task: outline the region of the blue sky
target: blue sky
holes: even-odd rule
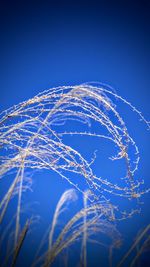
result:
[[[93,81],[98,81],[109,85],[115,88],[118,94],[124,97],[140,109],[147,119],[149,115],[150,57],[150,21],[149,14],[150,6],[149,1],[110,1],[92,1],[88,3],[84,1],[2,1],[1,13],[0,74],[0,111],[29,98],[48,88],[61,85],[73,85]],[[27,193],[29,201],[39,202],[38,208],[44,224],[49,219],[47,212],[50,202],[53,210],[62,192],[67,188],[67,184],[60,182],[54,177],[49,180],[49,176],[46,172],[37,176],[33,183],[34,193]],[[124,114],[126,111],[122,105],[120,111],[126,119],[129,130],[136,140],[141,152],[141,161],[139,173],[146,181],[148,187],[149,156],[148,137],[145,124],[138,123],[138,117],[129,115],[131,113]],[[149,222],[149,216],[147,210],[150,196],[146,196],[142,215],[139,219],[140,228]],[[131,225],[126,224],[126,231],[131,234],[138,232],[134,228],[136,219],[133,218]],[[43,174],[45,177],[45,183],[41,182],[41,176],[44,181]],[[49,190],[45,191],[48,186]]]

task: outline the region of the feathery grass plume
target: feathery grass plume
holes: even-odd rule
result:
[[[138,110],[127,101],[118,95],[108,87],[94,84],[83,84],[74,86],[62,86],[49,89],[28,100],[16,105],[0,114],[0,158],[1,162],[0,177],[4,178],[13,171],[14,175],[14,180],[8,191],[2,200],[0,207],[0,220],[2,221],[11,198],[12,194],[17,187],[18,198],[15,237],[15,246],[18,240],[20,229],[20,217],[22,193],[25,185],[25,175],[27,170],[34,170],[45,169],[52,170],[65,179],[74,187],[84,194],[86,188],[82,188],[82,181],[85,181],[85,185],[91,192],[89,199],[94,200],[100,198],[108,198],[107,194],[112,194],[129,199],[139,199],[141,195],[149,191],[149,189],[146,190],[140,189],[142,182],[137,180],[135,176],[135,172],[138,168],[139,158],[139,151],[133,139],[129,134],[124,121],[113,102],[117,99],[123,102],[136,112],[140,118],[149,128],[149,123]],[[102,138],[110,141],[116,150],[116,154],[111,160],[124,160],[126,172],[125,177],[117,177],[114,183],[108,177],[97,177],[92,168],[93,159],[90,163],[79,150],[74,149],[72,145],[67,145],[64,140],[65,135],[75,135]],[[68,121],[73,121],[79,124],[84,124],[86,130],[82,132],[77,127],[76,131],[71,131],[67,125]],[[76,183],[74,177],[78,177],[78,183]],[[95,133],[94,126],[96,126],[97,131]],[[67,129],[62,131],[62,126]],[[135,151],[131,153],[131,148]]]
[[[12,196],[16,185],[18,181],[18,175],[17,175],[12,184],[3,198],[0,204],[0,208],[1,212],[0,217],[0,225],[2,222],[5,214],[10,200]]]
[[[121,242],[121,238],[120,234],[116,229],[115,224],[111,220],[115,221],[112,217],[112,209],[113,209],[112,205],[108,205],[108,203],[100,202],[92,204],[87,204],[79,211],[63,226],[59,235],[58,235],[54,241],[53,235],[60,212],[62,209],[62,205],[64,205],[68,199],[72,199],[72,192],[74,197],[74,191],[68,190],[63,194],[58,203],[53,219],[51,229],[48,236],[49,242],[48,250],[43,254],[36,259],[32,265],[32,267],[38,265],[45,267],[51,266],[55,260],[61,253],[67,249],[77,241],[81,241],[83,248],[83,253],[86,253],[85,251],[87,242],[94,242],[95,240],[94,234],[102,233],[108,236],[112,241],[113,247],[117,247],[120,242]],[[84,267],[87,259],[84,258]],[[97,243],[102,244],[102,240],[100,243],[97,239]],[[40,251],[38,249],[38,254]],[[86,254],[84,254],[85,258]]]
[[[48,244],[49,242],[48,250],[50,251],[52,247],[54,231],[57,224],[57,221],[60,214],[62,213],[63,209],[62,209],[63,207],[66,203],[67,202],[71,200],[75,200],[77,197],[76,192],[75,194],[75,190],[71,189],[66,191],[62,194],[62,195],[56,207],[55,212],[53,217],[51,229],[49,235],[49,240]],[[49,259],[48,260],[49,262]]]

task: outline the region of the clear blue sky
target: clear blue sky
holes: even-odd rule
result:
[[[118,94],[123,96],[139,108],[147,119],[149,115],[150,73],[150,16],[149,18],[150,6],[149,1],[91,1],[91,3],[84,1],[11,1],[4,0],[1,5],[1,15],[0,22],[1,26],[0,59],[0,111],[31,97],[43,90],[52,87],[62,85],[73,85],[85,82],[96,81],[106,83],[115,88]],[[35,191],[32,195],[28,193],[29,202],[35,201],[39,202],[37,210],[42,217],[43,227],[49,219],[47,212],[49,206],[50,218],[52,213],[50,206],[54,207],[62,192],[67,188],[67,184],[60,183],[53,177],[53,188],[47,173],[43,174],[38,177],[34,181],[33,187]],[[127,119],[130,132],[134,137],[141,150],[141,161],[139,175],[146,179],[146,185],[148,185],[149,159],[148,134],[142,132],[146,131],[146,127],[141,124],[134,131],[135,118],[127,114]],[[147,211],[149,199],[146,195],[142,216],[139,220],[139,228],[134,229],[136,219],[133,218],[130,227],[126,223],[126,231],[130,234],[137,232],[137,230],[149,222],[149,215]],[[126,116],[123,106],[122,107],[121,113]],[[46,183],[41,183],[41,176],[44,182],[44,175]],[[46,187],[51,187],[47,192]]]

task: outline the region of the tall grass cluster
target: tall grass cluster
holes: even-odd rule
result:
[[[116,103],[122,102],[138,115],[139,119],[143,121],[149,130],[149,123],[144,117],[140,111],[135,108],[132,104],[120,96],[112,89],[107,86],[103,86],[99,84],[83,84],[75,86],[62,86],[50,89],[43,92],[28,100],[16,105],[0,114],[0,177],[2,181],[9,180],[7,188],[1,198],[0,206],[1,240],[0,244],[2,251],[5,250],[5,255],[2,259],[2,266],[17,266],[17,261],[20,252],[23,248],[24,242],[26,235],[30,234],[30,228],[34,220],[32,216],[26,220],[24,227],[21,227],[22,206],[22,196],[32,185],[32,179],[25,174],[40,170],[51,170],[62,178],[60,184],[65,180],[68,182],[68,186],[73,188],[63,193],[56,207],[51,223],[51,227],[46,233],[45,237],[38,247],[32,266],[41,266],[45,267],[52,266],[58,256],[61,255],[76,242],[78,241],[80,245],[79,265],[84,267],[88,266],[87,243],[91,242],[106,246],[108,250],[108,260],[110,267],[114,266],[113,261],[113,250],[120,247],[122,240],[121,235],[117,229],[117,222],[123,219],[127,219],[139,211],[140,201],[142,195],[149,192],[149,189],[144,189],[144,182],[142,179],[138,180],[136,173],[139,167],[139,161],[140,157],[139,150],[132,136],[130,135],[123,117],[118,110]],[[73,144],[69,144],[64,140],[71,136],[102,140],[110,143],[115,154],[108,159],[114,162],[123,162],[123,175],[118,172],[117,176],[112,181],[111,177],[103,177],[98,175],[95,171],[94,165],[97,159],[96,153],[93,151],[94,156],[89,160],[80,150],[75,148]],[[83,207],[69,219],[67,223],[61,227],[60,233],[56,237],[55,232],[60,214],[64,212],[65,205],[68,201],[77,200],[77,192],[83,197]],[[149,224],[137,238],[130,249],[118,264],[118,267],[124,266],[126,260],[132,251],[140,244],[139,249],[131,262],[131,267],[135,266],[141,254],[148,248],[149,240],[149,235],[141,245],[140,243],[142,239],[149,231]],[[13,212],[14,214],[13,220],[6,227],[3,223],[9,207],[15,198],[16,204]],[[109,244],[105,244],[95,237],[100,235],[101,233],[109,237],[111,241]],[[127,211],[122,209],[121,204],[121,199],[125,200],[129,208],[133,202],[136,208]],[[119,199],[118,204],[113,203],[113,196]],[[47,247],[43,253],[43,241],[45,245],[46,240]]]

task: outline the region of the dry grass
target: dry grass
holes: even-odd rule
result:
[[[125,198],[130,204],[132,200],[137,200],[138,205],[140,196],[150,191],[142,188],[143,181],[137,179],[136,174],[138,167],[140,157],[138,148],[133,139],[129,133],[125,123],[114,102],[116,99],[121,101],[137,114],[142,121],[146,124],[149,130],[149,123],[137,109],[130,103],[115,93],[112,89],[105,86],[93,84],[82,84],[75,86],[65,86],[53,88],[45,91],[32,98],[13,107],[5,111],[0,114],[0,159],[1,161],[0,174],[1,179],[7,179],[7,174],[15,178],[0,202],[0,223],[2,223],[9,204],[13,196],[17,196],[16,218],[15,231],[14,248],[21,246],[24,238],[20,241],[22,234],[20,224],[20,220],[22,205],[22,193],[30,187],[31,180],[26,181],[25,177],[27,171],[33,172],[35,170],[52,170],[65,180],[76,189],[84,195],[84,208],[75,215],[67,224],[63,229],[58,238],[53,243],[53,236],[56,224],[63,205],[68,200],[73,198],[72,191],[64,194],[57,205],[51,228],[49,235],[48,248],[45,265],[51,264],[58,254],[77,240],[82,236],[82,242],[81,257],[84,267],[87,265],[86,258],[86,244],[90,232],[102,230],[101,216],[111,213],[111,217],[115,218],[115,211],[108,195],[112,195]],[[95,157],[89,161],[85,158],[79,150],[74,149],[72,145],[67,145],[64,140],[66,135],[87,136],[90,138],[97,138],[107,140],[113,145],[116,153],[111,159],[113,161],[123,160],[125,164],[124,177],[116,177],[113,182],[107,177],[101,177],[97,176],[92,167]],[[70,121],[85,125],[87,130],[83,131],[78,130],[72,131],[67,127],[64,131],[65,125]],[[140,209],[137,208],[128,213],[121,211],[119,206],[118,209],[123,219],[131,216]],[[84,179],[86,187],[83,191],[82,184]],[[87,200],[93,201],[91,205],[87,206]],[[73,178],[75,176],[79,178],[77,184]],[[107,230],[103,221],[103,229]],[[100,204],[104,200],[104,205]],[[96,201],[100,201],[98,205]]]
[[[76,242],[82,240],[83,258],[80,260],[83,261],[83,266],[86,266],[87,257],[86,254],[86,246],[87,242],[96,242],[103,245],[101,240],[92,239],[92,236],[98,235],[102,233],[108,236],[112,242],[111,245],[113,248],[117,247],[121,242],[121,236],[117,230],[115,225],[113,221],[114,221],[114,216],[112,219],[112,209],[113,209],[112,205],[108,205],[107,203],[87,204],[70,219],[62,228],[59,234],[55,240],[53,240],[54,230],[56,228],[59,215],[62,211],[63,205],[66,205],[67,199],[74,199],[75,195],[74,190],[68,190],[63,194],[58,203],[55,211],[52,223],[51,228],[48,235],[49,243],[47,251],[45,253],[38,257],[43,244],[43,239],[42,241],[42,245],[40,245],[40,249],[38,249],[37,258],[33,263],[32,267],[38,265],[45,267],[51,266],[55,260],[60,254],[67,249]]]

